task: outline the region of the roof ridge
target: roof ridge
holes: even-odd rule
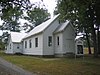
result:
[[[54,20],[58,18],[59,14],[50,19],[44,22],[37,26],[26,35],[24,39],[32,36],[45,30]]]
[[[70,22],[70,21],[67,20],[67,21],[60,24],[54,32],[55,33],[61,32],[67,27]]]

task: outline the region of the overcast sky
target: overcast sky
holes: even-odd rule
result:
[[[53,12],[56,6],[57,2],[56,1],[58,0],[43,0],[44,5],[45,5],[48,10],[48,11],[53,17]],[[32,3],[37,2],[39,2],[40,1],[41,3],[41,0],[30,0]]]

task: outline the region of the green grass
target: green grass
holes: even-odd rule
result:
[[[30,56],[26,56],[20,55],[22,56],[14,55],[7,55],[1,52],[0,53],[0,57],[1,57],[7,60],[7,61],[11,61],[10,62],[15,64],[21,67],[22,67],[22,68],[37,74],[40,75],[100,75],[100,58],[86,57],[83,58],[85,59],[79,58],[76,59],[72,58],[41,58]]]

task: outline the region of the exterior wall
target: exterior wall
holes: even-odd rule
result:
[[[13,43],[13,52],[16,53],[22,53],[22,43]]]
[[[5,53],[10,54],[14,54],[13,49],[13,44],[11,38],[9,38],[7,46],[7,50],[5,50]]]
[[[55,35],[55,40],[54,38],[55,44],[55,54],[63,54],[63,37],[62,33],[58,33],[56,34]],[[59,37],[59,44],[58,46],[58,42],[57,37]]]
[[[55,30],[59,25],[59,23],[57,19],[50,25],[49,26],[44,32],[43,35],[43,55],[54,55],[54,38],[53,33]],[[48,44],[48,37],[51,36],[52,36],[52,46],[49,47]]]
[[[74,30],[71,25],[68,25],[67,28],[66,27],[63,33],[63,53],[75,53],[75,34]]]
[[[43,37],[42,33],[35,35],[29,38],[23,40],[23,54],[32,55],[43,55]],[[38,47],[35,47],[35,38],[38,38]],[[29,48],[29,40],[31,40],[32,46],[33,47]],[[27,41],[27,48],[25,48],[25,41]]]
[[[5,50],[5,53],[9,54],[22,53],[22,43],[13,43],[10,37],[9,36],[9,40],[7,46],[7,50]],[[19,48],[18,49],[18,47],[19,47]]]

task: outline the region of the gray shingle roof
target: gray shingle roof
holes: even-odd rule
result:
[[[45,30],[54,20],[58,18],[59,15],[57,15],[52,18],[48,20],[37,26],[26,35],[25,38],[27,38],[31,36],[39,33]]]
[[[56,29],[54,33],[57,33],[62,31],[66,28],[70,21],[67,20],[67,21],[63,23]]]

